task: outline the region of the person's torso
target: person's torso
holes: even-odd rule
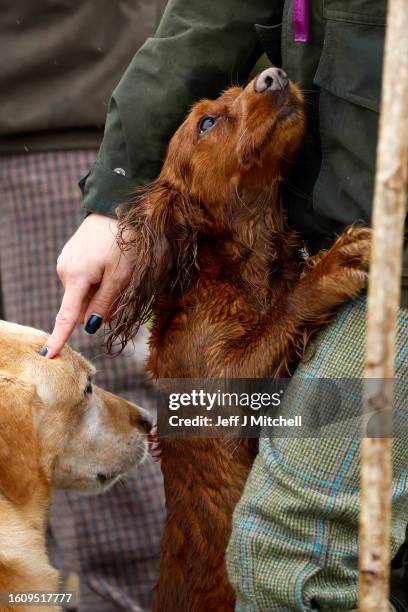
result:
[[[286,187],[290,223],[306,235],[312,252],[328,245],[334,234],[338,233],[346,226],[359,220],[370,224],[373,199],[379,112],[381,96],[382,65],[387,7],[387,0],[309,0],[309,39],[307,43],[295,42],[293,19],[294,0],[285,0],[281,30],[281,48],[277,48],[272,28],[263,28],[260,37],[272,63],[281,63],[292,80],[300,85],[305,94],[308,123],[305,145]],[[403,292],[408,292],[408,249],[404,250]],[[272,43],[268,50],[268,35]]]

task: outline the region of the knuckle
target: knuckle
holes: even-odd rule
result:
[[[57,313],[55,321],[57,325],[61,327],[62,326],[68,326],[72,324],[72,317],[69,316],[65,311],[61,310]]]
[[[107,295],[103,296],[99,296],[93,301],[93,305],[94,309],[96,307],[100,309],[98,310],[105,310],[109,309],[112,303],[112,295]]]
[[[80,267],[76,266],[65,267],[65,276],[68,281],[72,281],[77,280],[83,276],[84,276],[84,271]]]
[[[65,262],[60,258],[57,259],[56,269],[57,273],[59,276],[63,276],[65,273]]]

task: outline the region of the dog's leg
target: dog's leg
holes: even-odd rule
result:
[[[232,513],[242,493],[255,453],[252,447],[255,441],[232,439],[184,439],[164,438],[160,443],[167,509],[167,520],[163,536],[160,566],[160,577],[155,596],[154,612],[234,612],[235,597],[227,576],[224,557],[230,535]]]
[[[307,340],[314,331],[327,324],[332,318],[336,309],[344,303],[356,297],[367,283],[371,241],[371,230],[352,226],[341,235],[329,251],[317,254],[305,268],[304,272],[288,294],[275,303],[260,325],[249,333],[247,337],[229,346],[225,352],[225,369],[223,375],[232,378],[245,377],[250,370],[253,377],[284,376],[289,374],[291,367],[301,356]]]

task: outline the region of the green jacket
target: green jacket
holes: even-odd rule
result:
[[[372,205],[386,5],[386,0],[310,0],[310,43],[295,43],[293,31],[293,0],[219,0],[215,3],[196,0],[170,0],[155,36],[148,39],[131,63],[112,96],[103,141],[97,162],[81,183],[84,197],[84,210],[113,215],[116,204],[127,199],[134,188],[153,180],[159,172],[168,142],[191,104],[200,97],[213,97],[233,83],[245,83],[255,63],[265,49],[272,63],[283,66],[291,78],[305,90],[307,99],[308,128],[305,146],[288,180],[286,198],[291,224],[302,231],[312,253],[324,246],[346,225],[358,220],[370,221]],[[408,306],[408,250],[406,246],[404,255],[403,302]]]
[[[118,79],[148,35],[157,28],[165,0],[75,0],[0,0],[0,37],[1,43],[0,66],[0,154],[23,153],[28,151],[97,148],[101,143],[108,101]]]

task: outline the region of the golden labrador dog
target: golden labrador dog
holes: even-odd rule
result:
[[[102,492],[132,467],[143,461],[147,451],[147,435],[151,428],[150,417],[142,409],[93,385],[94,367],[79,354],[66,346],[57,358],[49,360],[37,354],[45,341],[46,333],[0,320],[0,592],[59,592],[58,572],[50,566],[45,549],[45,531],[52,487],[97,493]],[[0,611],[19,610],[59,610],[58,606],[14,607],[1,602]]]

